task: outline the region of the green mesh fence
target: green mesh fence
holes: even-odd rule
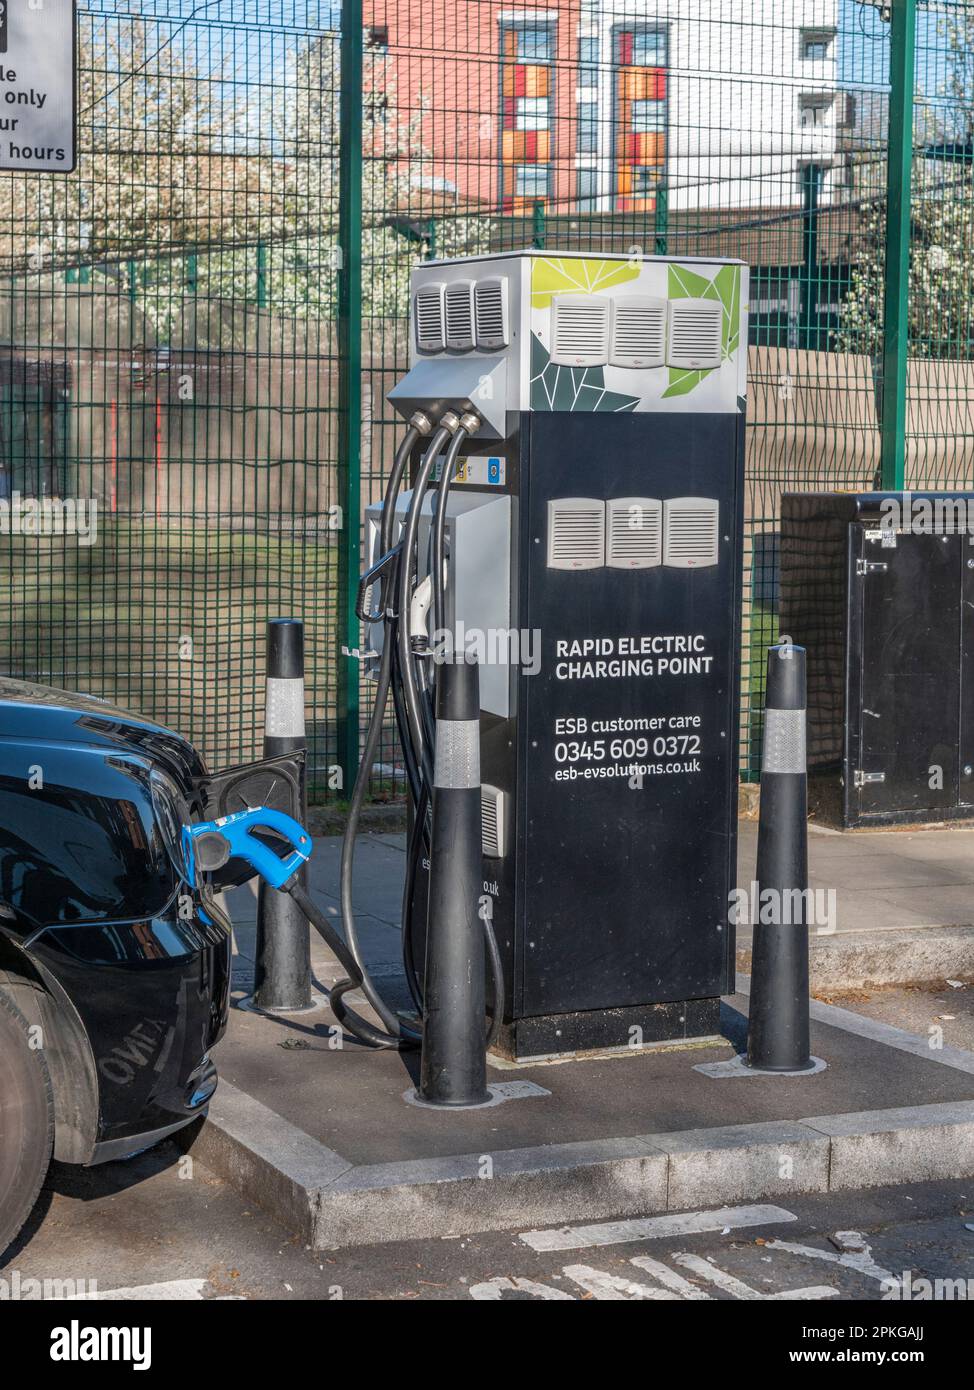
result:
[[[399,429],[384,396],[407,362],[408,273],[418,259],[520,248],[742,257],[751,267],[741,772],[758,772],[764,650],[778,632],[777,520],[783,490],[970,485],[973,438],[974,4],[916,4],[913,125],[899,136],[890,94],[912,9],[832,0],[726,6],[634,0],[508,5],[482,0],[380,0],[336,6],[287,0],[148,0],[138,8],[85,0],[79,5],[79,166],[75,176],[0,175],[0,497],[98,500],[98,538],[0,536],[0,576],[10,607],[0,659],[13,674],[95,691],[164,719],[197,740],[215,765],[259,752],[265,617],[295,613],[307,622],[314,792],[343,795],[370,693],[343,648],[361,645],[350,602],[364,504],[380,495]],[[898,211],[909,243],[903,419],[890,414],[896,359],[885,309],[907,285],[885,253],[890,219]],[[904,139],[914,152],[910,197],[887,208],[887,177]],[[374,776],[376,794],[395,794],[402,775],[391,729]]]
[[[307,624],[314,782],[324,786],[336,757],[336,573],[341,521],[335,475],[335,210],[337,179],[337,34],[329,6],[289,3],[202,5],[156,0],[134,7],[98,0],[79,5],[78,164],[74,175],[0,174],[0,496],[62,519],[62,534],[0,536],[0,575],[5,613],[0,662],[13,675],[100,694],[173,725],[197,741],[213,766],[260,755],[265,625],[268,616],[300,614]],[[80,508],[92,519],[93,533],[78,535]]]

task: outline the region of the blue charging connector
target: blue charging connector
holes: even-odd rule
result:
[[[195,885],[200,872],[221,867],[232,858],[244,859],[270,887],[283,891],[310,857],[313,848],[311,836],[293,817],[272,808],[261,807],[230,814],[222,818],[182,826],[182,848],[188,877]],[[269,830],[280,836],[293,847],[283,858],[254,836],[254,831]]]

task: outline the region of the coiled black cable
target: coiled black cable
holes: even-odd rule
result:
[[[377,1048],[403,1050],[418,1047],[422,1036],[385,1004],[370,977],[357,938],[352,900],[354,848],[362,809],[380,739],[391,688],[413,808],[413,819],[403,897],[403,958],[408,987],[417,1011],[423,1012],[423,996],[414,956],[412,912],[417,867],[428,840],[428,811],[432,781],[433,716],[430,681],[417,671],[410,640],[409,619],[419,518],[434,464],[452,428],[441,425],[431,438],[414,487],[398,557],[380,581],[385,632],[377,676],[376,695],[349,804],[340,868],[340,900],[344,942],[299,883],[287,889],[346,970],[348,977],[335,983],[328,995],[336,1020],[362,1041]],[[445,619],[444,553],[446,501],[459,450],[469,431],[453,423],[453,437],[445,460],[433,537],[432,602],[440,633]],[[380,537],[383,556],[392,552],[396,505],[409,459],[422,431],[412,424],[397,451],[384,496]],[[493,988],[493,1008],[486,1041],[490,1047],[499,1029],[504,1007],[503,968],[491,921],[484,917],[485,942]],[[360,988],[384,1026],[376,1028],[345,1005],[344,994]]]

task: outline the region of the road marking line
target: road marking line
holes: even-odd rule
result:
[[[203,1292],[210,1282],[206,1279],[184,1279],[109,1290],[100,1290],[87,1296],[86,1301],[113,1300],[154,1301],[158,1300],[179,1301],[190,1301],[203,1300],[204,1296]]]
[[[478,1283],[470,1287],[469,1292],[470,1297],[479,1301],[502,1301],[505,1292],[514,1292],[525,1293],[545,1301],[575,1301],[574,1296],[569,1293],[530,1279],[518,1276],[495,1276],[489,1280]]]
[[[873,1279],[883,1285],[898,1286],[901,1282],[893,1273],[876,1263],[872,1256],[871,1247],[865,1241],[863,1250],[838,1253],[799,1243],[775,1240],[767,1243],[766,1250],[782,1250],[851,1270]]]
[[[647,1256],[630,1257],[629,1263],[651,1274],[660,1284],[679,1293],[682,1299],[689,1301],[710,1301],[712,1297],[709,1293],[693,1284],[661,1262]]]
[[[748,1205],[738,1207],[626,1220],[545,1230],[536,1230],[520,1233],[519,1240],[538,1252],[575,1250],[677,1236],[775,1223],[792,1222],[798,1219],[791,1213],[774,1205]]]
[[[736,1299],[744,1301],[764,1301],[821,1300],[838,1296],[838,1290],[829,1286],[811,1286],[768,1294],[755,1290],[731,1274],[697,1255],[686,1253],[675,1253],[672,1257],[675,1262],[710,1282]]]
[[[649,1301],[682,1301],[685,1296],[668,1288],[658,1288],[584,1265],[570,1265],[563,1268],[562,1273],[599,1301],[627,1301],[633,1299]]]

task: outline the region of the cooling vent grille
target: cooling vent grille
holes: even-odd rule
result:
[[[719,505],[717,499],[701,498],[676,498],[665,501],[663,564],[676,568],[699,568],[716,565],[718,561],[719,523]]]
[[[607,297],[582,295],[555,295],[552,300],[552,347],[550,357],[551,363],[574,366],[604,365],[608,362],[609,326],[611,302]]]
[[[482,804],[482,851],[484,856],[492,858],[504,858],[506,851],[507,817],[507,798],[505,793],[497,788],[488,784],[482,784],[481,790]]]
[[[615,299],[613,306],[609,359],[611,364],[622,367],[639,368],[662,367],[665,359],[666,300],[645,296],[626,296]]]
[[[426,352],[436,352],[445,350],[444,300],[444,285],[439,282],[424,285],[416,291],[414,303],[415,327],[417,349]]]
[[[507,294],[507,280],[505,276],[477,281],[474,285],[475,341],[479,350],[492,350],[508,346],[509,340]]]
[[[695,369],[719,367],[721,362],[722,344],[723,309],[720,302],[700,299],[678,299],[669,302],[669,322],[667,363],[671,366]]]
[[[548,548],[547,563],[550,568],[570,570],[597,568],[603,566],[605,553],[605,501],[583,498],[564,498],[548,500]]]
[[[445,293],[446,347],[455,350],[470,350],[474,344],[473,281],[465,280],[447,284]]]
[[[606,565],[612,568],[639,569],[659,566],[662,562],[663,506],[659,499],[631,498],[612,498],[607,504],[607,536]]]

